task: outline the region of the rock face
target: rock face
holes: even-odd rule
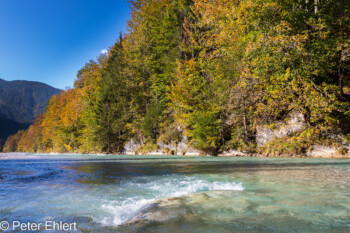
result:
[[[167,154],[180,155],[195,156],[202,155],[201,151],[195,149],[189,146],[187,137],[183,136],[181,141],[178,143],[171,143],[167,144],[161,143],[157,143],[158,147],[158,150],[156,150],[146,153],[148,155],[162,155]],[[141,145],[142,147],[142,143],[134,139],[130,139],[125,145],[123,153],[129,155],[133,155],[137,154],[137,150]],[[168,153],[165,152],[167,151]]]
[[[308,152],[307,155],[313,157],[322,157],[324,158],[337,156],[337,150],[338,149],[329,147],[321,146],[315,146],[312,151]]]
[[[266,143],[274,139],[275,138],[279,138],[284,137],[293,133],[301,130],[305,125],[305,121],[304,116],[300,113],[292,113],[294,114],[290,114],[289,118],[290,119],[285,122],[277,122],[273,129],[269,127],[263,126],[258,126],[256,130],[257,130],[256,135],[256,142],[258,146],[264,145]]]
[[[276,122],[274,127],[260,126],[257,127],[256,138],[256,142],[258,146],[262,146],[266,143],[275,139],[284,137],[301,130],[306,126],[305,117],[300,113],[291,113],[287,121],[283,122]],[[319,145],[315,145],[311,151],[307,152],[306,156],[315,157],[320,157],[325,158],[338,157],[340,156],[338,150],[341,148],[336,148]],[[344,147],[350,150],[350,143],[343,142],[340,135],[333,135],[334,138],[338,138],[338,141],[342,143],[342,147]],[[347,154],[343,156],[348,156]]]
[[[141,145],[141,143],[136,141],[137,140],[132,139],[130,140],[125,144],[123,154],[130,155],[135,155],[136,151]]]
[[[225,151],[220,154],[219,155],[219,156],[224,157],[239,156],[246,156],[247,154],[243,152],[236,150],[228,150],[230,151]]]
[[[188,145],[188,140],[186,136],[183,136],[181,141],[178,143],[177,144],[172,142],[168,144],[160,143],[158,143],[160,153],[162,150],[163,152],[165,148],[168,148],[169,150],[174,152],[174,155],[199,155],[200,153],[199,151],[194,149]]]
[[[288,116],[287,121],[276,122],[275,126],[271,127],[263,126],[258,126],[256,130],[256,142],[258,146],[261,146],[268,142],[273,140],[277,138],[281,138],[302,130],[306,125],[304,117],[301,113],[293,113]],[[193,148],[189,145],[188,138],[182,135],[180,143],[171,143],[167,144],[163,143],[157,143],[158,149],[144,154],[147,155],[176,155],[195,156],[199,156],[206,155],[200,151]],[[331,157],[339,157],[338,148],[334,148],[322,146],[314,146],[314,148],[305,155],[312,157],[322,157],[326,158]],[[247,153],[236,150],[229,150],[227,151],[223,151],[217,156],[224,157],[238,157],[251,156],[260,157],[264,155]],[[124,154],[135,155],[139,147],[143,144],[134,139],[130,139],[126,144],[123,152]],[[343,143],[343,147],[347,147],[350,152],[350,143]],[[338,135],[339,139],[341,137]]]

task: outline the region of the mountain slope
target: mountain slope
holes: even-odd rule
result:
[[[38,82],[24,81],[7,81],[0,79],[0,118],[13,120],[20,123],[27,124],[33,123],[37,114],[44,111],[48,101],[52,96],[61,92],[61,90],[52,87],[46,84]]]
[[[6,81],[0,78],[0,151],[8,136],[15,134],[19,130],[23,130],[28,128],[30,124],[34,122],[35,118],[39,113],[44,111],[48,101],[52,96],[61,92],[61,90],[52,87],[43,83],[27,81]]]
[[[1,152],[1,147],[9,136],[14,134],[18,132],[18,130],[23,130],[28,128],[29,126],[29,124],[18,123],[18,122],[12,120],[0,118],[0,150]]]

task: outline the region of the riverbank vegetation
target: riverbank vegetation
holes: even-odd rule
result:
[[[190,146],[207,154],[215,155],[225,150],[236,150],[277,154],[304,153],[318,141],[336,140],[336,135],[349,136],[350,126],[350,2],[346,0],[245,0],[241,1],[231,0],[133,0],[127,32],[121,34],[107,54],[101,54],[96,61],[90,61],[79,71],[73,88],[53,97],[47,106],[46,111],[38,116],[34,124],[26,131],[22,131],[7,140],[4,151],[105,153],[122,153],[126,142],[132,139],[143,145],[138,151],[155,150],[158,144],[179,143],[185,135]],[[303,127],[295,133],[260,146],[256,142],[257,126],[274,127],[275,123],[286,121],[295,113],[302,114],[304,121]]]

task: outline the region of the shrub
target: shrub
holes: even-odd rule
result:
[[[345,155],[349,152],[348,148],[344,147],[342,147],[337,150],[337,154],[341,155]]]
[[[153,151],[157,151],[159,148],[157,144],[150,142],[148,142],[144,144],[139,147],[135,152],[137,154],[146,154]]]
[[[164,147],[162,151],[163,154],[170,155],[174,155],[175,153],[175,151],[170,149],[171,148],[165,147]]]

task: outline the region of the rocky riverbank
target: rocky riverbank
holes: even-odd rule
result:
[[[304,130],[307,126],[304,117],[301,113],[295,112],[290,114],[286,121],[275,122],[274,126],[257,126],[255,139],[256,147],[254,152],[244,150],[234,150],[232,149],[219,152],[216,156],[223,157],[305,157],[328,158],[350,158],[350,143],[344,140],[342,135],[330,135],[331,141],[336,142],[331,145],[326,145],[318,144],[315,142],[311,143],[303,153],[292,153],[289,151],[289,153],[276,153],[274,148],[281,145],[270,145],[268,150],[262,150],[267,144],[278,140],[280,144],[284,144],[290,136]],[[126,144],[123,153],[129,155],[141,154],[148,155],[163,155],[198,156],[207,156],[203,151],[197,150],[191,146],[187,137],[183,136],[183,132],[179,128],[179,134],[182,134],[180,142],[170,142],[166,144],[160,142],[156,144],[148,145],[134,139],[129,140]],[[289,144],[289,150],[291,146]]]

